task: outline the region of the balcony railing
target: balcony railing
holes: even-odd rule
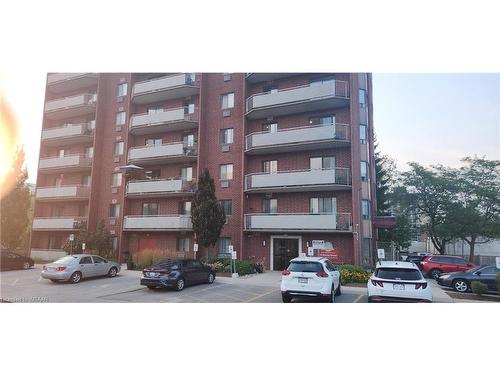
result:
[[[156,216],[136,215],[129,215],[124,217],[123,230],[128,231],[188,231],[192,230],[192,226],[191,217],[186,215],[160,215]]]
[[[304,191],[316,191],[337,190],[350,189],[351,185],[351,177],[349,168],[333,168],[331,169],[311,169],[292,171],[281,171],[274,173],[258,173],[250,174],[245,176],[245,191],[250,192],[275,191],[280,191],[284,192],[297,190]]]
[[[252,133],[246,136],[246,152],[251,154],[276,152],[297,151],[315,149],[319,147],[331,147],[347,145],[350,140],[350,129],[349,125],[336,123],[337,124],[298,127],[278,130],[277,132],[273,132],[265,131]]]
[[[331,231],[352,232],[352,219],[350,213],[329,213],[315,214],[305,213],[281,214],[283,213],[271,214],[262,213],[260,214],[246,214],[244,218],[244,229],[247,231],[262,231],[285,232],[326,232]]]
[[[246,80],[251,83],[254,83],[270,81],[289,77],[300,74],[302,73],[278,73],[274,72],[276,73],[246,73]]]
[[[127,197],[134,198],[134,197],[143,198],[141,197],[171,195],[193,193],[196,191],[196,181],[188,181],[181,179],[152,179],[150,180],[133,180],[128,182],[126,192]]]
[[[198,127],[198,121],[193,114],[189,114],[186,107],[182,107],[160,112],[138,114],[131,117],[130,122],[130,132],[135,135],[171,131],[192,129]]]
[[[349,105],[349,84],[345,81],[332,80],[321,83],[313,83],[309,85],[294,87],[271,92],[255,94],[248,98],[246,104],[247,117],[250,119],[256,119],[265,118],[271,116],[280,116],[312,111],[316,111],[342,107]]]
[[[95,126],[95,120],[87,123],[71,124],[67,124],[58,127],[48,128],[42,130],[42,141],[46,144],[56,144],[62,141],[66,144],[73,144],[83,142],[88,142],[93,140],[93,129]]]
[[[66,171],[73,170],[79,170],[91,168],[92,162],[92,158],[87,156],[78,154],[69,155],[44,158],[40,159],[39,164],[39,172],[49,171],[66,170]]]
[[[76,185],[74,186],[63,186],[41,187],[36,187],[36,199],[41,200],[74,199],[88,199],[90,194],[90,187],[82,185]]]
[[[98,79],[98,74],[92,73],[50,73],[47,78],[47,85],[51,92],[58,93],[62,93],[66,91],[73,91],[85,88],[96,87]]]
[[[95,112],[97,97],[97,93],[90,93],[88,94],[83,94],[67,97],[46,102],[45,107],[45,114],[48,119],[58,119],[66,117],[72,117],[88,115]]]
[[[176,142],[174,143],[169,143],[160,145],[144,146],[134,147],[129,149],[128,158],[129,162],[144,164],[160,162],[174,162],[196,160],[197,154],[197,145],[189,146],[186,145],[182,142]]]
[[[33,220],[33,230],[43,231],[72,230],[79,229],[87,226],[87,217],[35,217]]]
[[[179,74],[171,75],[138,82],[134,84],[132,92],[132,99],[134,103],[143,104],[168,100],[197,95],[199,92],[199,84],[196,80],[196,75],[191,73],[183,73]]]

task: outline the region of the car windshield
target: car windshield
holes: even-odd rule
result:
[[[288,271],[293,272],[319,272],[323,271],[322,265],[320,263],[316,262],[291,262],[288,268]]]
[[[70,263],[76,259],[76,257],[72,256],[66,256],[64,257],[59,259],[54,262],[54,263],[59,264],[66,264]]]
[[[422,278],[420,271],[414,269],[396,268],[378,268],[376,271],[375,276],[382,279],[395,280],[421,280]]]
[[[478,266],[476,267],[475,267],[471,269],[467,270],[469,271],[466,271],[472,273],[477,271],[485,267],[483,266]]]

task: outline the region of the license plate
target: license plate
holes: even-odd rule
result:
[[[396,290],[405,290],[405,285],[403,284],[393,284],[393,289]]]
[[[298,280],[299,283],[302,283],[307,284],[308,283],[308,279],[307,278],[303,278],[299,277]]]

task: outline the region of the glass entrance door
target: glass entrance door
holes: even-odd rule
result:
[[[287,268],[291,259],[298,257],[299,249],[299,239],[275,238],[273,241],[273,269],[281,271]]]

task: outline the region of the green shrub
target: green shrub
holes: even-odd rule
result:
[[[488,288],[487,289],[487,285],[481,282],[477,281],[473,281],[471,284],[471,288],[473,292],[479,296],[480,296],[486,292]]]
[[[236,271],[240,276],[243,275],[255,273],[255,266],[253,262],[246,260],[235,260]]]
[[[366,271],[366,270],[359,266],[350,265],[348,264],[338,266],[341,274],[341,284],[358,283],[363,283],[361,284],[367,283],[372,273]]]
[[[497,274],[496,278],[498,290],[500,293],[500,274]]]

